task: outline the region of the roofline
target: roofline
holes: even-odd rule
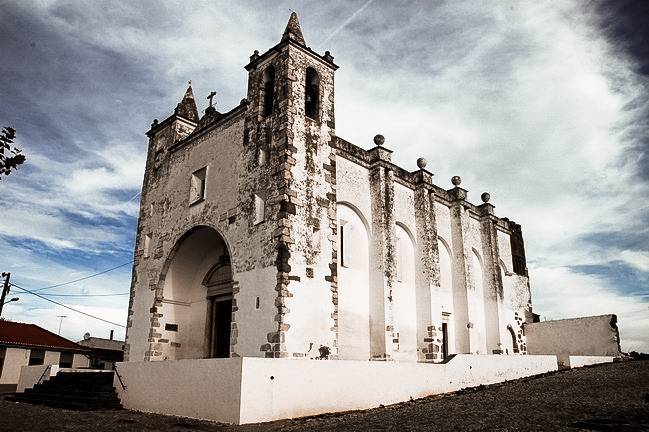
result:
[[[422,169],[411,172],[401,167],[390,161],[372,159],[370,155],[371,150],[367,150],[341,138],[336,136],[335,144],[336,151],[336,155],[340,156],[367,169],[374,165],[382,165],[391,169],[394,173],[395,182],[414,190],[417,186],[417,173],[424,171],[432,177],[434,174],[424,169]],[[447,190],[431,182],[430,187],[434,191],[437,201],[449,206],[454,201],[450,193],[453,189]],[[482,213],[481,206],[476,205],[464,200],[463,205],[469,210],[469,214],[475,219],[479,220],[487,216]],[[511,234],[510,224],[517,224],[505,217],[492,216],[496,218],[496,228],[508,234]],[[393,151],[383,147],[379,147],[384,151],[392,154]]]
[[[46,345],[34,344],[29,344],[13,342],[3,341],[0,340],[0,346],[10,347],[17,348],[36,348],[43,349],[51,351],[64,352],[69,352],[86,353],[90,351],[90,349],[86,347],[80,346],[80,348],[67,348],[59,346]]]
[[[240,104],[229,111],[222,114],[216,121],[197,131],[195,130],[186,137],[168,147],[168,152],[173,152],[193,141],[193,140],[222,125],[226,122],[236,118],[240,111],[244,114],[249,102],[244,98]]]
[[[310,48],[297,42],[292,39],[285,40],[282,40],[255,59],[250,61],[244,68],[248,71],[254,68],[260,63],[262,62],[274,52],[279,53],[284,45],[292,45],[327,66],[331,68],[335,71],[340,67],[336,64],[325,59],[325,57],[320,55]]]
[[[151,128],[146,132],[146,136],[151,137],[160,129],[170,123],[174,120],[181,120],[186,122],[195,127],[199,124],[179,114],[174,113],[161,122],[155,125],[151,126]]]

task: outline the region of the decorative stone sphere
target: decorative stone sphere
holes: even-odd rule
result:
[[[490,194],[487,192],[485,192],[481,194],[481,200],[485,203],[489,202],[490,198]]]
[[[374,136],[373,140],[376,146],[381,146],[383,145],[385,141],[385,137],[383,135],[379,134],[378,134]]]
[[[461,177],[456,175],[451,178],[451,183],[455,186],[459,186],[461,183]]]
[[[425,168],[427,164],[427,160],[424,158],[418,158],[417,161],[417,165],[420,169],[424,169]]]

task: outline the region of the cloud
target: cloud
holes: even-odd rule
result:
[[[628,352],[634,350],[647,352],[647,328],[649,328],[649,296],[629,296],[618,293],[599,278],[586,275],[575,274],[565,267],[550,268],[544,267],[530,267],[530,271],[534,276],[535,281],[532,300],[534,305],[534,310],[540,312],[544,318],[553,319],[569,318],[588,315],[596,315],[614,313],[618,315],[618,326],[620,333],[622,350]]]

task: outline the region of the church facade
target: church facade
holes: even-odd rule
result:
[[[199,117],[191,85],[171,116],[151,126],[138,226],[125,349],[128,362],[233,357],[439,362],[453,354],[526,354],[523,323],[532,321],[531,302],[521,227],[509,219],[496,217],[488,193],[482,193],[480,205],[471,204],[459,177],[454,177],[448,189],[435,184],[424,159],[417,160],[418,170],[411,172],[394,165],[383,137],[378,134],[368,151],[335,135],[334,76],[338,67],[330,53],[318,54],[307,46],[294,13],[279,43],[261,55],[256,51],[249,59],[247,96],[238,106],[223,114],[212,105]]]

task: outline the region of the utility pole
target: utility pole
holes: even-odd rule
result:
[[[3,272],[1,277],[4,277],[4,281],[2,293],[0,297],[0,316],[2,315],[2,311],[6,296],[9,292],[10,286],[9,280],[10,282],[10,272]]]
[[[68,316],[58,316],[56,317],[60,318],[60,322],[58,332],[59,336],[60,334],[62,324],[62,320]]]

